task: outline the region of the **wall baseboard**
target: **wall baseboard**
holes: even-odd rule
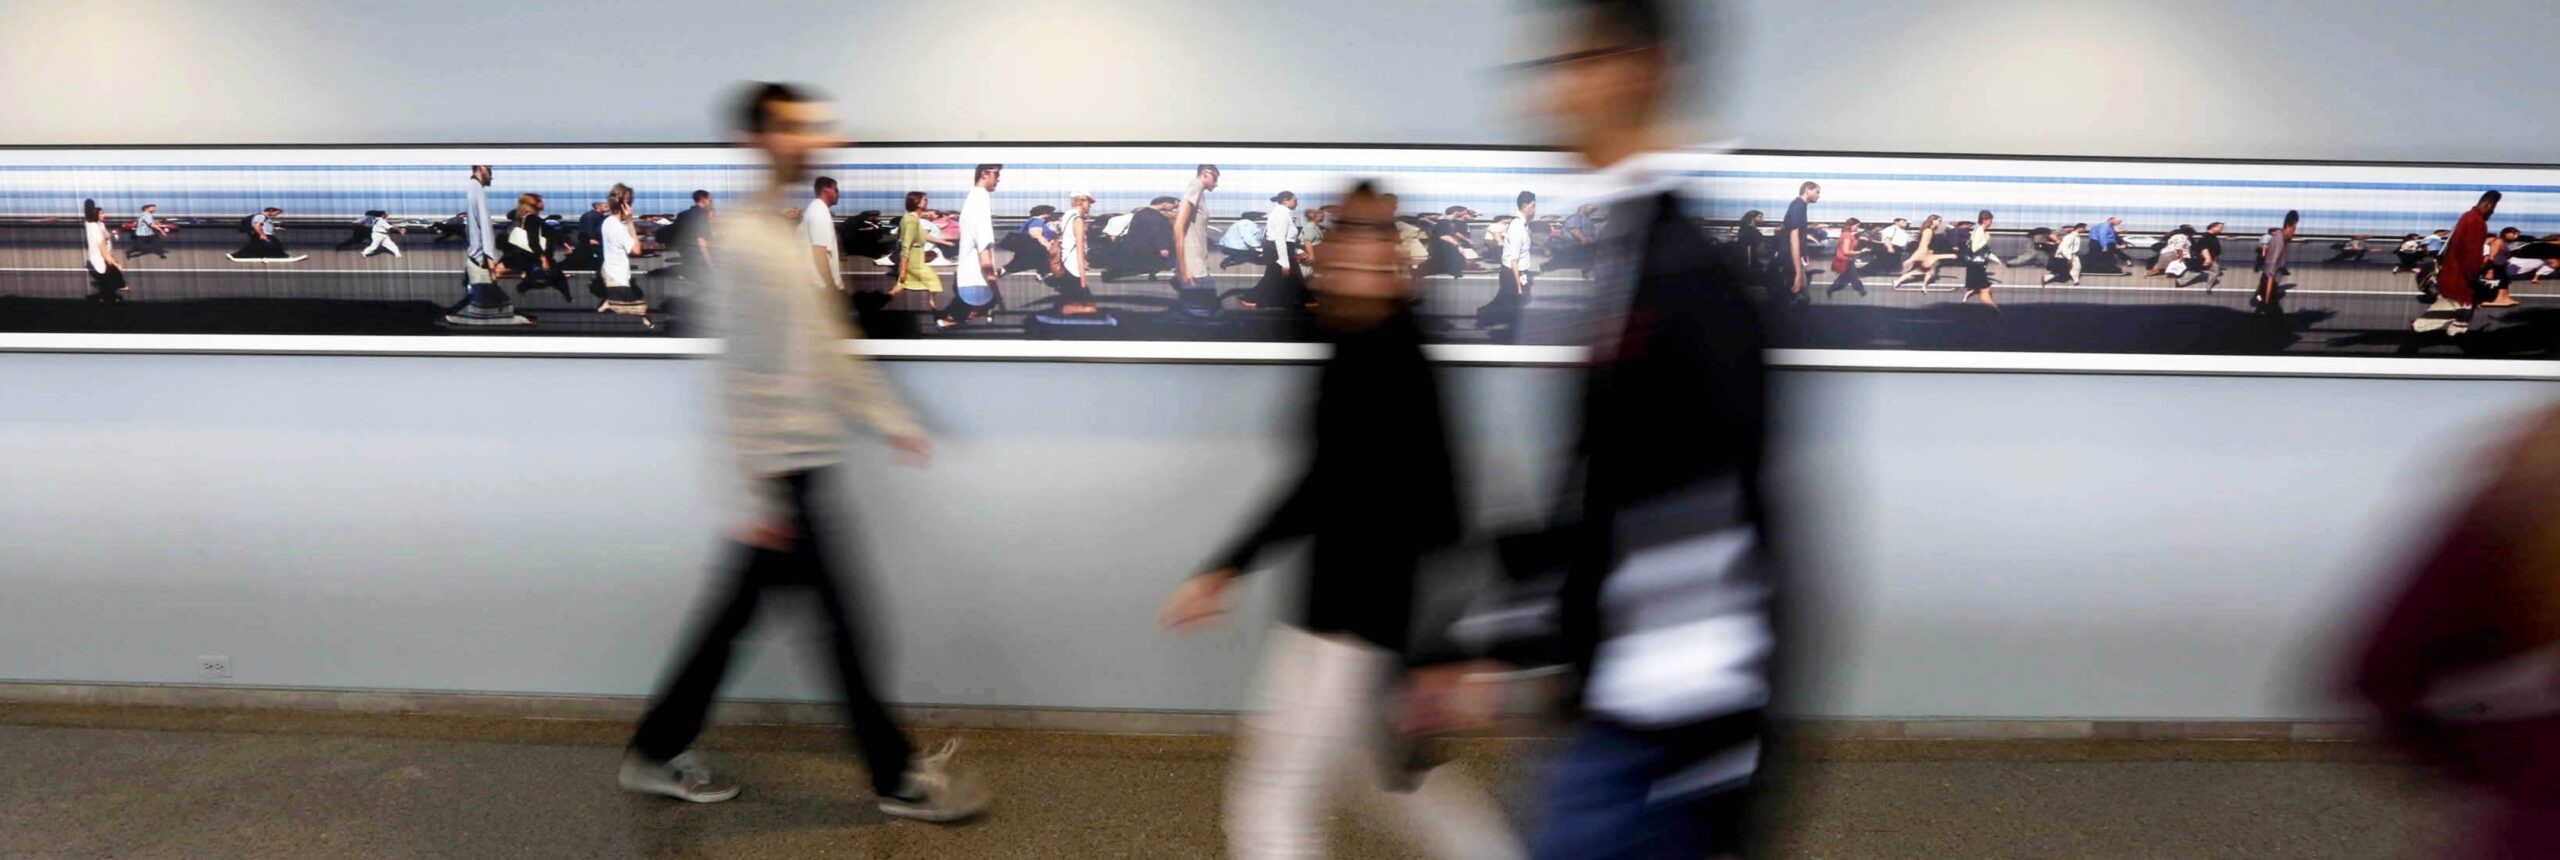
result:
[[[637,697],[548,695],[138,684],[0,682],[0,705],[100,706],[483,717],[630,722],[640,718],[647,702]],[[1783,733],[1814,742],[1899,741],[2185,741],[2336,742],[2369,740],[2370,732],[2362,723],[2335,721],[1987,719],[1816,719],[1786,720]],[[895,707],[902,722],[916,728],[1173,735],[1220,735],[1233,731],[1236,715],[1227,712],[1165,711],[912,705]],[[714,721],[741,725],[833,725],[839,721],[836,706],[821,702],[749,700],[721,702],[714,710]],[[1523,719],[1502,727],[1507,737],[1543,734],[1535,721]]]

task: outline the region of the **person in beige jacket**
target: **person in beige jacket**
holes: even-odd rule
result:
[[[847,610],[850,581],[838,575],[852,566],[842,512],[824,505],[858,425],[870,427],[917,465],[930,459],[931,445],[920,426],[871,362],[842,349],[857,336],[841,295],[812,268],[807,236],[782,214],[811,154],[837,143],[827,105],[785,84],[757,84],[739,118],[746,143],[771,159],[771,176],[741,215],[720,219],[713,228],[712,326],[725,343],[715,378],[725,434],[747,502],[737,515],[717,609],[693,635],[676,670],[636,730],[619,776],[625,790],[707,804],[738,795],[738,785],[717,776],[688,748],[696,738],[729,662],[730,651],[766,593],[794,586],[812,591],[826,620],[849,725],[885,814],[938,823],[962,821],[982,812],[990,799],[983,781],[952,766],[953,744],[921,757],[879,699],[857,641],[858,621]]]

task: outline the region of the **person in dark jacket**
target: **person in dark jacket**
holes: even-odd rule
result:
[[[1544,830],[1532,842],[1539,860],[1619,860],[1714,857],[1739,852],[1761,757],[1762,724],[1780,683],[1782,579],[1762,484],[1768,417],[1762,329],[1738,252],[1710,241],[1685,212],[1680,165],[1662,154],[1675,147],[1661,109],[1679,67],[1677,5],[1665,0],[1576,0],[1579,25],[1564,27],[1567,51],[1547,61],[1552,107],[1573,147],[1591,167],[1612,228],[1597,250],[1591,366],[1585,376],[1573,486],[1561,496],[1556,523],[1515,542],[1503,554],[1522,575],[1513,598],[1460,624],[1459,637],[1509,664],[1557,663],[1571,670],[1567,708],[1579,718],[1545,794]],[[1445,692],[1488,670],[1464,665],[1423,673],[1416,699],[1458,703],[1484,701]],[[1452,722],[1481,712],[1452,708]]]
[[[1171,268],[1174,243],[1171,216],[1180,200],[1170,196],[1159,196],[1148,205],[1133,211],[1128,230],[1112,243],[1113,252],[1105,281],[1117,281],[1140,276],[1151,276]]]
[[[1162,621],[1175,631],[1199,630],[1225,615],[1230,587],[1268,545],[1294,538],[1311,539],[1310,578],[1296,612],[1270,639],[1255,712],[1243,722],[1225,810],[1232,858],[1295,858],[1321,855],[1329,790],[1343,782],[1341,768],[1366,760],[1372,788],[1402,787],[1407,762],[1380,744],[1392,682],[1414,662],[1412,627],[1416,573],[1423,553],[1457,538],[1461,525],[1455,473],[1436,380],[1410,307],[1412,284],[1400,259],[1389,207],[1365,182],[1345,197],[1342,219],[1317,254],[1318,332],[1333,349],[1317,380],[1310,436],[1313,456],[1276,503],[1207,572],[1188,579],[1166,602]],[[1429,855],[1447,860],[1498,860],[1525,856],[1489,797],[1447,764],[1424,774],[1401,805],[1416,816]]]

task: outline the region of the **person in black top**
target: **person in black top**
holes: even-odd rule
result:
[[[2224,255],[2221,237],[2225,229],[2224,222],[2213,222],[2194,238],[2190,251],[2189,271],[2185,277],[2173,282],[2175,287],[2186,287],[2201,283],[2205,285],[2208,293],[2220,285],[2224,268]]]
[[[1380,760],[1380,728],[1387,724],[1385,693],[1415,659],[1410,645],[1416,573],[1422,553],[1454,540],[1462,529],[1456,481],[1434,370],[1423,354],[1421,331],[1410,310],[1411,280],[1399,258],[1392,210],[1366,182],[1344,198],[1343,217],[1316,253],[1317,331],[1333,352],[1318,374],[1309,436],[1313,456],[1285,493],[1205,572],[1185,581],[1163,607],[1164,625],[1179,632],[1200,629],[1225,616],[1229,587],[1267,546],[1295,537],[1311,539],[1310,577],[1294,617],[1270,639],[1255,712],[1242,723],[1226,814],[1232,857],[1316,857],[1324,844],[1325,795],[1343,781],[1337,768],[1361,757],[1340,755],[1346,747],[1370,753],[1372,781],[1405,782],[1408,759]],[[1487,795],[1446,766],[1427,773],[1414,792],[1434,821],[1423,829],[1430,855],[1448,860],[1496,860],[1525,857]]]
[[[1789,203],[1782,221],[1780,234],[1779,259],[1782,270],[1788,274],[1787,287],[1789,297],[1799,300],[1804,297],[1808,276],[1804,249],[1808,240],[1809,206],[1820,199],[1822,190],[1818,183],[1807,181],[1800,186],[1799,194]]]
[[[1113,250],[1107,272],[1106,282],[1163,272],[1171,266],[1174,243],[1171,217],[1180,200],[1171,196],[1158,196],[1147,206],[1133,211],[1127,231],[1110,245]]]
[[[678,263],[661,268],[656,274],[670,277],[683,278],[691,276],[686,265],[708,263],[714,207],[713,195],[705,189],[692,192],[693,206],[676,215],[671,226],[660,232],[660,239],[679,259]]]

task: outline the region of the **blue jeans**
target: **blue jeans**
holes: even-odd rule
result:
[[[1664,732],[1640,730],[1595,720],[1582,725],[1569,745],[1548,788],[1544,826],[1532,850],[1535,860],[1701,860],[1737,851],[1742,843],[1746,804],[1757,763],[1759,713],[1755,711]]]

